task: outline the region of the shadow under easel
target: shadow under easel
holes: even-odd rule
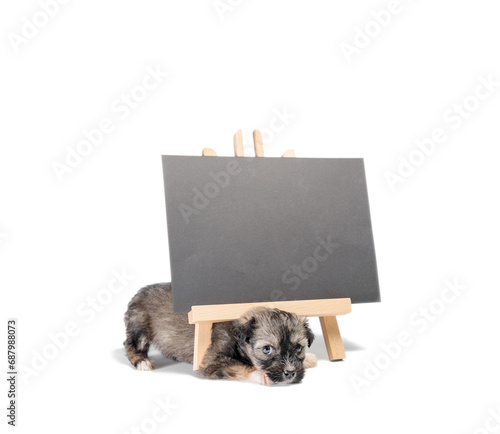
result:
[[[189,375],[192,376],[197,376],[196,372],[193,369],[193,365],[185,362],[179,362],[172,359],[165,358],[158,350],[152,349],[149,353],[149,358],[155,363],[155,367],[154,371]],[[133,367],[127,357],[124,348],[119,348],[112,351],[112,354],[116,361],[133,369]]]
[[[165,358],[158,350],[152,349],[149,354],[150,359],[155,362],[155,371],[162,371],[171,373],[182,374],[193,376],[197,376],[191,364],[184,362],[179,362],[172,359]],[[329,360],[327,350],[323,338],[321,334],[317,334],[311,347],[307,351],[315,354],[319,360]],[[124,348],[118,348],[112,351],[113,356],[116,361],[131,368],[133,368],[129,360],[127,359]],[[365,348],[355,343],[345,339],[343,339],[344,348],[347,353],[353,351],[360,351],[365,350]]]
[[[311,347],[307,349],[307,352],[315,354],[319,360],[329,360],[326,346],[322,334],[316,334],[315,339]],[[342,340],[346,354],[352,351],[361,351],[367,349],[353,342],[343,338]]]

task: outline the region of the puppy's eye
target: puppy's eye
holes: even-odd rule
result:
[[[297,354],[300,354],[302,352],[302,348],[304,348],[300,345],[297,345],[295,348]]]
[[[266,355],[270,355],[272,353],[273,349],[271,346],[264,346],[262,349],[263,353]]]

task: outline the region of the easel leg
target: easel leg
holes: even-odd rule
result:
[[[211,343],[212,327],[212,322],[195,323],[194,355],[193,362],[193,370],[197,370],[200,369],[203,359]]]
[[[331,316],[327,317],[319,317],[325,342],[328,354],[330,360],[340,360],[346,358],[345,352],[338,325],[337,320],[335,316]]]

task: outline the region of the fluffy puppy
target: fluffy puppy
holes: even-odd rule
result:
[[[314,355],[305,353],[305,348],[313,343],[314,336],[308,325],[307,320],[290,313],[276,309],[257,308],[249,312],[239,319],[231,322],[214,323],[211,344],[204,358],[199,372],[201,376],[216,379],[231,379],[251,381],[261,384],[287,384],[300,382],[304,375],[304,369],[316,366],[317,361]],[[129,361],[139,370],[154,370],[154,364],[147,356],[151,344],[157,347],[165,357],[193,364],[194,325],[189,324],[187,314],[177,314],[173,312],[171,284],[154,284],[143,288],[132,298],[125,313],[126,339],[124,344]]]

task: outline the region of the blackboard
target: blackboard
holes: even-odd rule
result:
[[[349,297],[353,303],[378,302],[380,298],[375,254],[363,159],[269,158],[163,156],[163,165],[172,286],[175,312],[188,312],[193,305],[198,305]]]

